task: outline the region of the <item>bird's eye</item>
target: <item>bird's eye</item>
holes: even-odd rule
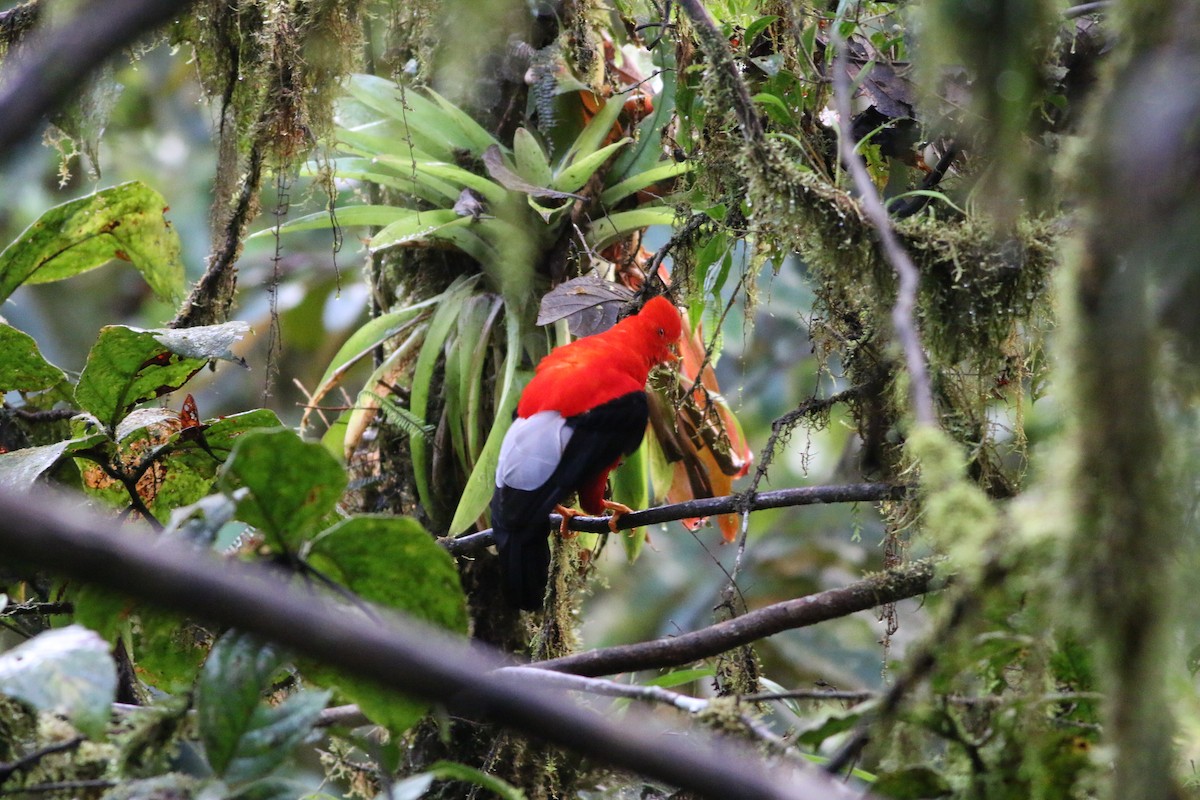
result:
[[[665,336],[665,329],[659,326],[658,331],[658,335],[661,336]]]

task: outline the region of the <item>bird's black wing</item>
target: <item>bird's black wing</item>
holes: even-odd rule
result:
[[[548,517],[554,507],[598,476],[620,458],[634,452],[641,443],[648,420],[648,401],[645,392],[637,391],[619,397],[565,421],[573,431],[557,467],[541,486],[527,490],[502,485],[497,488],[491,503],[493,531],[499,552],[506,596],[518,607],[528,610],[541,608],[549,569]]]

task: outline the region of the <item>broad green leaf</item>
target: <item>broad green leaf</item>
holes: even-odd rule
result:
[[[775,122],[784,125],[788,125],[792,124],[792,113],[782,99],[775,95],[770,93],[763,92],[754,95],[751,99],[755,102],[764,106],[767,112]]]
[[[123,326],[106,326],[91,351],[75,392],[76,402],[110,430],[136,405],[178,389],[211,360],[218,359],[242,362],[230,352],[232,345],[244,337],[250,327],[243,321],[179,330],[147,330]]]
[[[410,209],[397,209],[402,212],[389,224],[370,239],[370,246],[373,252],[395,246],[401,246],[427,238],[436,234],[438,230],[452,225],[463,226],[470,224],[473,220],[469,217],[462,217],[452,210],[443,209],[419,211]]]
[[[711,667],[671,670],[645,681],[645,685],[667,688],[671,688],[707,678],[714,677],[715,669]]]
[[[506,189],[515,192],[526,194],[533,197],[560,199],[574,198],[578,200],[579,196],[549,188],[547,184],[536,185],[526,179],[515,170],[515,166],[508,161],[497,146],[491,146],[483,155],[484,166],[491,178]]]
[[[559,163],[558,170],[560,172],[570,165],[593,154],[601,148],[623,108],[623,104],[619,97],[610,97],[592,118],[584,129],[572,143]]]
[[[611,214],[593,221],[585,237],[589,248],[596,250],[602,249],[609,244],[635,231],[654,225],[671,225],[677,216],[675,209],[668,207],[649,207]]]
[[[428,94],[471,144],[470,152],[478,158],[489,147],[500,144],[487,130],[464,111],[430,88]]]
[[[0,454],[0,486],[7,490],[18,492],[28,491],[35,483],[40,476],[55,466],[62,458],[80,450],[87,449],[107,440],[103,435],[96,434],[88,436],[66,440],[47,445],[21,449]]]
[[[423,527],[410,517],[358,516],[339,523],[320,535],[313,543],[308,560],[313,567],[349,588],[362,598],[382,606],[398,610],[415,619],[465,635],[468,628],[466,600],[454,561]],[[382,688],[376,684],[314,665],[305,671],[323,683],[335,686],[363,709],[367,716],[397,733],[407,729],[424,715],[427,705]]]
[[[94,738],[101,736],[111,715],[111,706],[115,697],[117,681],[116,670],[107,644],[98,634],[79,625],[73,625],[63,628],[44,632],[0,655],[0,692],[30,706],[39,711],[63,716],[82,733]]]
[[[639,448],[624,461],[611,475],[612,500],[627,505],[635,510],[645,509],[649,504],[649,465],[648,444],[645,435]],[[645,528],[637,528],[619,532],[618,535],[630,562],[634,561],[640,553],[646,538]]]
[[[422,314],[441,299],[440,294],[425,301],[380,316],[370,320],[349,336],[334,356],[311,396],[311,404],[319,403],[329,391],[336,387],[347,372],[386,341],[413,326]]]
[[[429,175],[452,183],[457,186],[474,190],[490,204],[499,204],[505,200],[507,190],[503,186],[488,178],[469,171],[451,163],[443,162],[415,162],[410,162],[413,169],[419,174]],[[380,156],[380,162],[388,163],[390,159]]]
[[[0,394],[15,390],[32,392],[47,389],[66,381],[66,376],[63,371],[46,360],[40,352],[34,339],[27,334],[0,321]]]
[[[558,171],[551,185],[556,190],[566,192],[574,192],[581,188],[596,171],[618,150],[632,142],[631,138],[624,138],[585,156],[581,155],[569,165]]]
[[[411,518],[380,515],[361,515],[343,520],[320,534],[313,542],[307,559],[313,566],[349,588],[362,598],[456,633],[466,634],[468,621],[465,599],[454,560],[417,521]]]
[[[231,630],[217,642],[202,669],[196,690],[197,725],[209,764],[215,774],[228,783],[248,782],[267,777],[287,760],[293,748],[308,737],[328,698],[326,692],[302,691],[273,706],[264,702],[260,696],[284,660],[274,648],[251,636]]]
[[[354,74],[346,81],[345,87],[348,94],[365,105],[404,126],[411,141],[422,150],[440,159],[452,158],[455,149],[469,150],[472,146],[470,141],[437,105],[416,90],[404,88],[389,80],[372,75]]]
[[[377,205],[348,205],[337,209],[336,214],[331,215],[328,211],[317,212],[290,220],[279,227],[280,233],[310,230],[326,230],[334,227],[373,226],[383,227],[391,224],[404,216],[413,213],[410,209],[397,206]],[[264,238],[273,234],[274,228],[266,228],[255,233],[249,239]]]
[[[347,479],[341,464],[318,443],[303,442],[292,430],[280,429],[246,432],[235,443],[220,477],[221,488],[228,493],[240,487],[249,488],[249,493],[239,504],[239,518],[258,528],[268,535],[277,549],[293,551],[315,534],[325,519],[332,513],[346,486]]]
[[[431,320],[413,372],[411,395],[409,409],[416,417],[430,424],[426,416],[434,383],[435,370],[444,350],[447,338],[466,298],[474,286],[474,279],[458,280],[447,289]],[[429,481],[429,456],[428,445],[423,436],[414,435],[410,438],[411,456],[419,497],[428,514],[435,514],[434,500]]]
[[[161,194],[140,182],[130,182],[103,190],[52,208],[46,212],[0,253],[0,302],[23,283],[35,284],[61,280],[101,266],[114,259],[130,262],[143,276],[156,295],[171,302],[181,300],[184,288],[184,275],[178,235],[164,217],[168,205]]]
[[[855,706],[849,709],[826,709],[800,731],[797,738],[797,742],[816,749],[828,738],[852,729],[857,725],[865,710],[876,703],[872,700]]]
[[[329,164],[339,178],[367,181],[423,199],[434,205],[445,206],[452,204],[462,190],[447,182],[426,174],[416,174],[411,168],[397,173],[398,167],[386,168],[375,158],[337,158]],[[318,169],[314,166],[303,168],[302,173],[311,177],[318,174]]]
[[[669,180],[689,172],[693,166],[691,161],[663,163],[643,172],[635,174],[604,191],[600,198],[602,204],[606,206],[612,206],[629,196],[648,187],[660,182]]]
[[[514,134],[514,158],[517,171],[523,178],[532,184],[539,186],[549,186],[552,176],[551,169],[546,155],[536,137],[524,127],[519,127]]]
[[[517,314],[510,311],[506,314],[506,348],[507,356],[499,389],[500,395],[491,429],[468,479],[448,530],[451,535],[457,535],[468,530],[482,516],[490,501],[495,488],[495,474],[503,439],[510,425],[521,391],[532,377],[532,373],[519,373],[517,367],[520,360],[521,346],[520,320]]]

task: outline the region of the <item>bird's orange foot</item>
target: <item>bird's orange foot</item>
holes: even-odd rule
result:
[[[577,516],[582,516],[583,512],[560,505],[555,506],[555,512],[561,515],[562,519],[560,525],[559,533],[562,538],[567,539],[573,538],[577,535],[577,531],[572,531],[569,527],[571,519]]]
[[[608,520],[608,527],[612,533],[617,533],[618,529],[617,525],[620,517],[626,514],[633,513],[634,509],[617,502],[607,500],[603,500],[603,506],[612,512]]]

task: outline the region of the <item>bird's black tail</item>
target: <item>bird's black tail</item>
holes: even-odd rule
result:
[[[509,602],[523,610],[537,610],[542,608],[549,574],[550,550],[545,527],[539,526],[533,530],[507,532],[497,531],[496,541],[499,553],[504,595]]]

